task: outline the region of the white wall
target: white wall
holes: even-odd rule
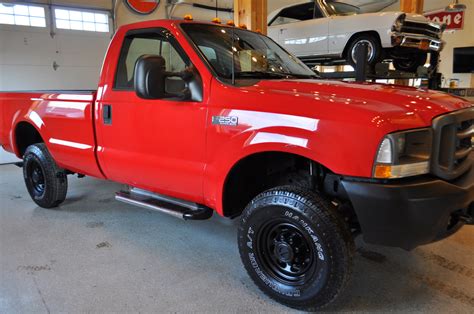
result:
[[[440,71],[443,75],[445,79],[445,86],[449,85],[449,79],[455,78],[460,80],[459,87],[474,87],[474,74],[464,74],[452,73],[453,61],[453,48],[459,47],[474,46],[474,0],[461,0],[460,3],[466,4],[467,8],[464,17],[464,26],[463,30],[445,32],[443,38],[446,42],[446,45],[441,54],[441,58]],[[442,7],[447,3],[452,1],[437,1],[433,0],[431,1],[425,1],[425,11],[430,11],[437,8]],[[440,3],[438,5],[434,2]]]
[[[187,14],[191,14],[195,20],[210,21],[216,16],[216,11],[212,10],[197,8],[192,6],[192,2],[193,2],[212,7],[216,5],[216,0],[174,0],[175,6],[168,5],[166,0],[161,0],[159,6],[152,14],[142,15],[131,11],[123,1],[117,1],[115,10],[117,26],[119,26],[142,21],[159,19],[172,18],[182,19]],[[233,13],[230,12],[218,11],[217,16],[224,22],[233,18]],[[233,0],[218,0],[217,5],[222,8],[233,8]],[[269,2],[275,1],[274,0],[270,0]]]
[[[115,14],[117,27],[128,24],[147,20],[158,19],[162,19],[166,18],[166,0],[162,0],[159,5],[157,9],[151,14],[147,15],[141,15],[137,13],[132,12],[123,1],[120,0],[116,2]]]

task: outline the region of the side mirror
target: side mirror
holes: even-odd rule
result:
[[[170,72],[166,72],[166,62],[163,57],[156,55],[143,55],[136,61],[134,76],[135,92],[140,98],[151,99],[178,98],[182,100],[186,100],[191,99],[191,91],[187,86],[193,78],[193,73],[186,71],[176,73]]]
[[[166,63],[164,57],[153,55],[142,55],[137,61],[135,66],[134,79],[135,92],[140,98],[149,99],[161,99],[166,97],[165,81],[166,79]]]

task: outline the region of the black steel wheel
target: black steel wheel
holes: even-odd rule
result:
[[[268,273],[275,279],[281,282],[291,285],[298,285],[305,284],[310,275],[315,272],[318,265],[314,252],[313,242],[309,235],[303,230],[301,226],[288,219],[276,219],[270,221],[264,226],[259,231],[256,251],[264,269],[264,271]]]
[[[348,228],[343,221],[335,212],[330,202],[324,198],[303,188],[290,186],[283,186],[265,192],[257,196],[244,210],[239,231],[239,248],[242,261],[248,273],[257,286],[265,293],[278,302],[297,309],[309,311],[318,310],[333,302],[345,287],[351,275],[354,246],[353,240]]]
[[[31,186],[32,193],[37,197],[42,197],[45,191],[45,183],[44,172],[39,162],[35,159],[28,163],[25,169],[27,173],[26,180],[28,180],[27,186]]]
[[[35,203],[41,207],[46,208],[51,208],[56,207],[65,200],[67,192],[68,183],[66,174],[64,170],[58,167],[44,144],[35,144],[28,147],[24,155],[23,172],[25,182],[28,192]]]

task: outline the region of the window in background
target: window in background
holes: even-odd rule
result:
[[[54,9],[56,28],[60,29],[79,30],[83,31],[100,32],[109,32],[109,18],[108,14],[104,13],[100,13],[88,11],[84,11],[63,9]]]
[[[42,27],[46,27],[45,11],[43,7],[37,6],[14,4],[4,3],[0,3],[0,24],[19,25],[23,26]]]

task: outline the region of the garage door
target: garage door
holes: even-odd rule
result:
[[[92,10],[58,6],[47,6],[32,4],[3,3],[0,1],[0,91],[32,90],[83,89],[95,89],[97,85],[102,62],[113,31],[109,13],[105,11]],[[0,147],[0,163],[14,161],[13,155],[7,154]]]

